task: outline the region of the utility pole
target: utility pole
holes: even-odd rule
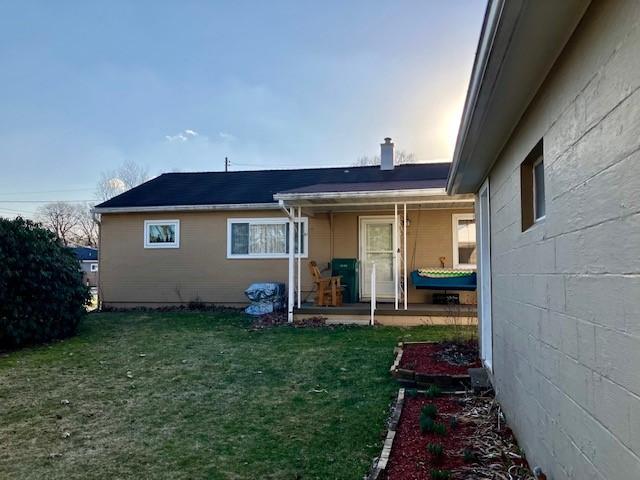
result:
[[[225,157],[225,172],[228,172],[229,162],[228,157]]]

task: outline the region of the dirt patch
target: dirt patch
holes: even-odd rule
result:
[[[326,318],[318,316],[316,317],[311,317],[291,323],[288,323],[286,313],[273,313],[254,317],[253,321],[249,329],[252,330],[261,330],[278,326],[289,326],[293,328],[302,328],[331,327],[326,324]]]
[[[408,344],[404,344],[402,356],[400,363],[400,368],[414,371],[418,373],[455,375],[466,374],[468,369],[481,366],[478,354],[477,342],[473,341],[468,342],[451,342]]]

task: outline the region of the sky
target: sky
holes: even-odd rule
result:
[[[413,154],[418,161],[450,161],[485,8],[485,0],[390,0],[309,1],[299,0],[249,1],[58,1],[0,0],[0,215],[21,214],[32,218],[41,201],[93,201],[99,173],[115,169],[128,159],[147,168],[152,177],[168,171],[222,171],[226,155],[234,170],[352,165],[359,157],[377,155],[384,137],[392,137],[397,148]]]

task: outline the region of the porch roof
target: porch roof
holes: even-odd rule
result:
[[[392,206],[396,204],[416,204],[428,206],[435,208],[462,208],[473,207],[474,195],[463,195],[449,196],[439,182],[428,180],[408,180],[393,182],[332,183],[321,183],[293,189],[275,194],[274,199],[284,206],[323,207],[334,209],[339,208],[377,206]]]

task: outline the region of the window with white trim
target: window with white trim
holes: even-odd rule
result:
[[[227,220],[227,258],[287,258],[289,250],[289,220],[280,216],[279,218],[232,218]],[[296,220],[296,228],[294,234],[294,241],[296,256],[307,257],[308,245],[308,220],[305,216]],[[298,246],[298,229],[301,225],[300,235],[302,240]]]
[[[461,269],[475,269],[477,260],[475,216],[472,214],[455,214],[452,216],[453,230],[453,267]]]
[[[98,265],[97,263],[94,263],[90,264],[90,271],[93,272],[97,272],[98,270]]]
[[[144,248],[179,248],[180,232],[180,220],[146,220],[144,223]]]

